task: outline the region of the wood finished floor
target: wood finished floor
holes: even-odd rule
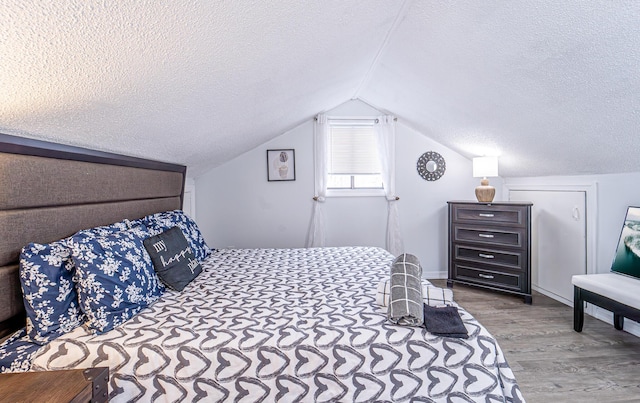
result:
[[[539,293],[534,294],[532,306],[524,304],[522,298],[460,285],[454,285],[454,299],[484,325],[497,339],[516,377],[526,401],[530,403],[543,402],[547,403],[564,402],[640,402],[640,338],[625,332],[615,330],[613,326],[587,315],[582,333],[573,331],[573,309]],[[431,280],[435,284],[442,287],[446,286],[446,280]]]

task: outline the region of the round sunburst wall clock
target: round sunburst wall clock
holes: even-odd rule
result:
[[[443,176],[445,172],[446,168],[445,160],[439,153],[432,151],[428,151],[423,154],[418,158],[417,165],[417,171],[420,176],[424,179],[428,181],[433,181],[437,180]]]

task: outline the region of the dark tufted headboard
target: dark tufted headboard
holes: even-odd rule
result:
[[[182,203],[186,171],[185,166],[124,156],[0,134],[0,339],[24,325],[24,309],[18,271],[18,259],[21,248],[29,242],[48,243],[71,235],[81,229],[108,224],[127,218],[133,219],[157,212],[182,208]]]

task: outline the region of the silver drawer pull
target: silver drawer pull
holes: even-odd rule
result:
[[[488,213],[479,213],[479,216],[482,217],[487,217],[491,218],[494,217],[494,214]]]
[[[488,279],[493,279],[494,277],[493,275],[479,274],[478,273],[479,277],[480,277]]]
[[[492,234],[485,234],[481,233],[477,235],[480,237],[485,238],[494,238],[494,235]]]
[[[490,259],[494,259],[495,257],[494,255],[479,253],[478,256],[483,258]]]

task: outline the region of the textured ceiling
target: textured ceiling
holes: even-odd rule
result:
[[[285,132],[318,113],[356,97],[399,116],[401,121],[469,157],[485,153],[499,153],[502,176],[527,176],[640,171],[640,137],[635,133],[640,127],[640,1],[496,1],[362,0],[340,1],[191,1],[127,0],[113,1],[69,0],[41,1],[1,0],[0,13],[0,132],[189,165],[189,176],[198,175]]]

